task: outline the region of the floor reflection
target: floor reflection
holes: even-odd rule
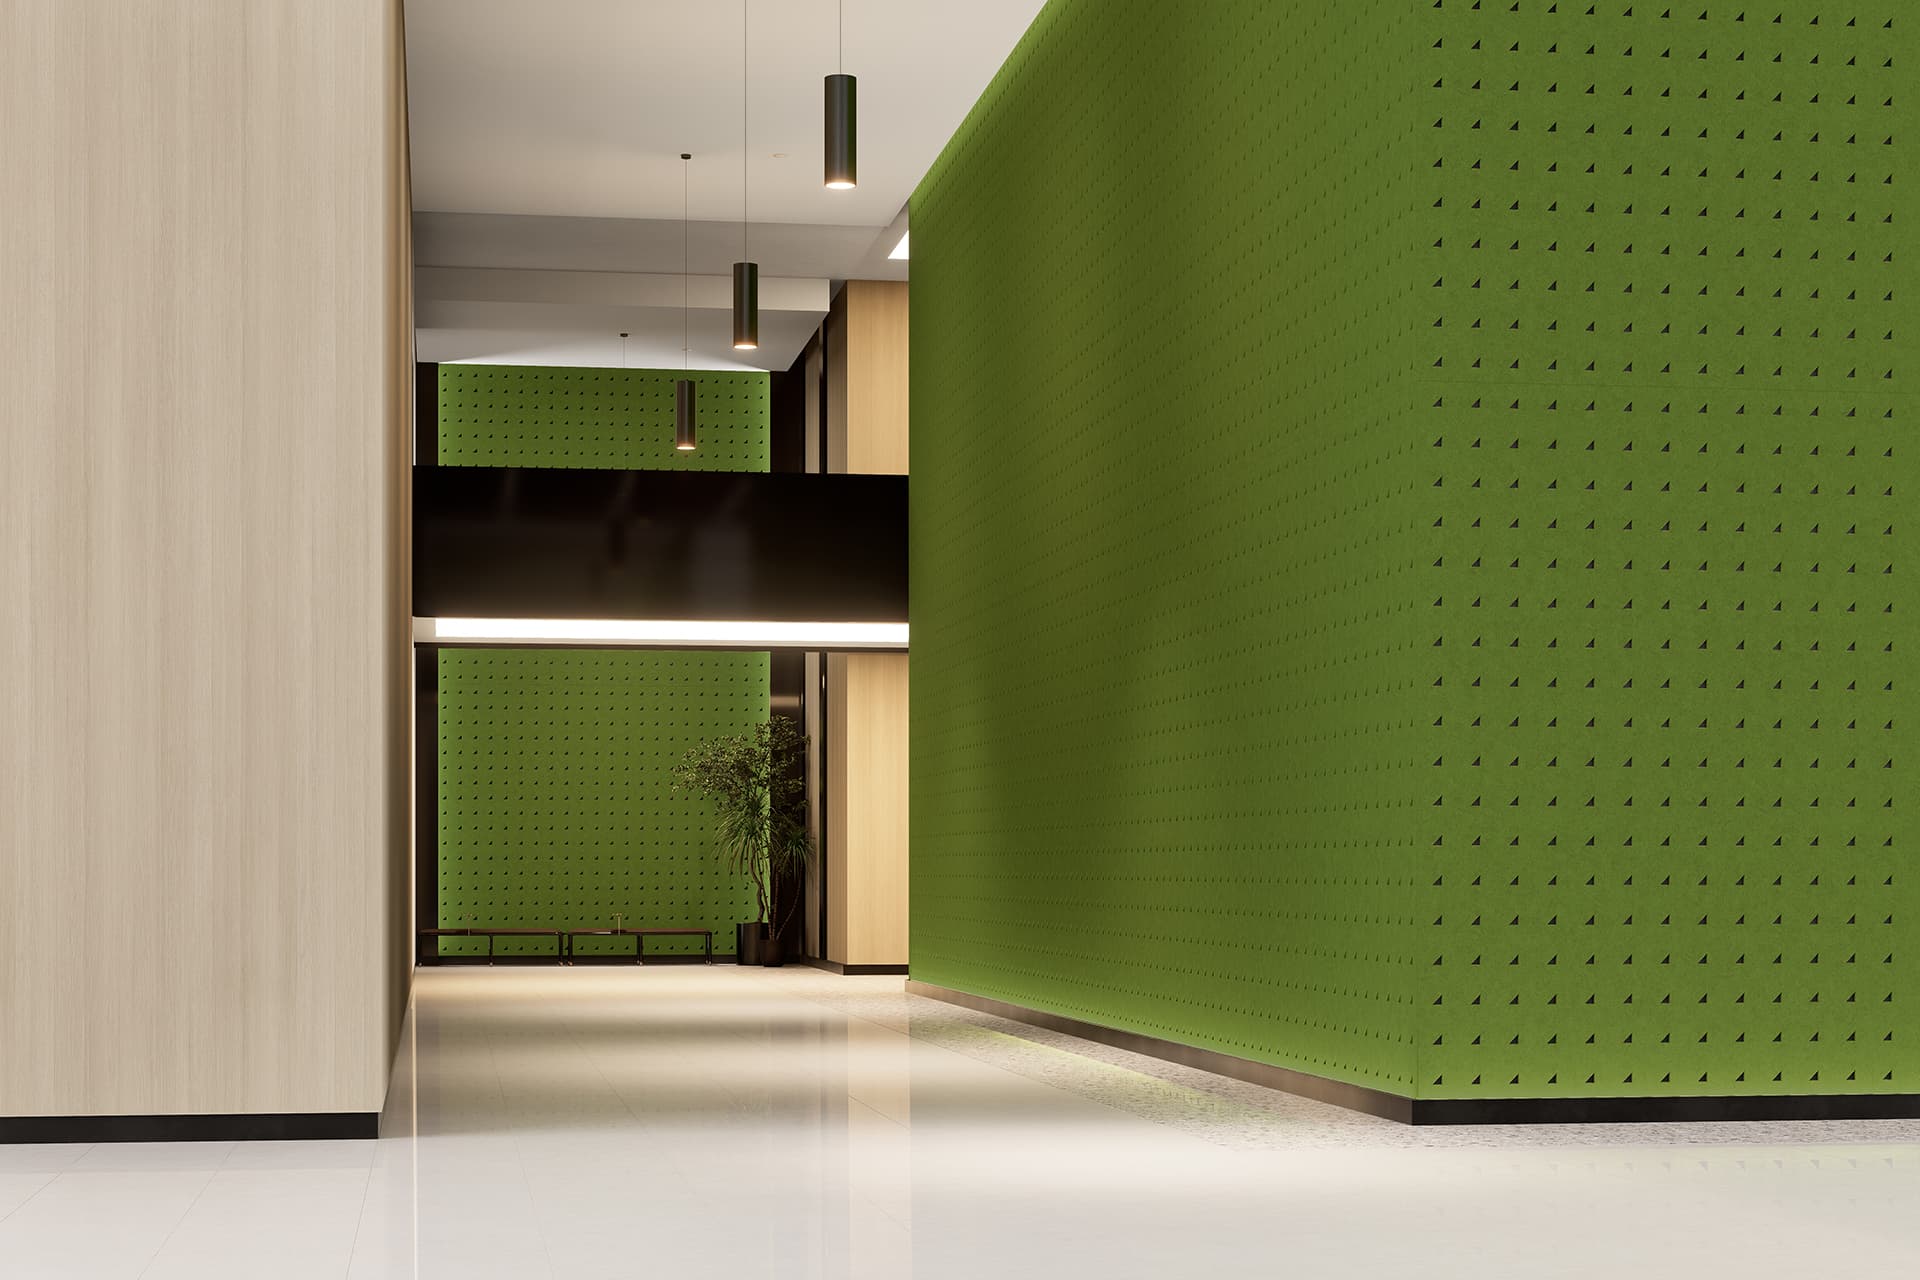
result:
[[[1920,1262],[1920,1125],[1905,1123],[1414,1130],[904,995],[898,979],[664,964],[646,969],[435,969],[422,972],[379,1142],[0,1148],[0,1276],[539,1277],[748,1274],[804,1280],[942,1280],[991,1276],[1235,1277],[1786,1276],[1901,1268]]]

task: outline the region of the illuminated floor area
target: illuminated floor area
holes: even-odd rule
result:
[[[662,966],[647,968],[425,970],[382,1142],[0,1148],[0,1275],[15,1280],[80,1277],[420,1277],[453,1280],[660,1276],[812,1278],[1151,1277],[1772,1277],[1911,1273],[1920,1255],[1920,1124],[1412,1130],[902,995],[899,978],[838,978],[815,971]]]

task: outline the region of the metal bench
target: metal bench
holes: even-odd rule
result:
[[[419,937],[486,937],[488,941],[487,959],[489,964],[495,963],[495,938],[500,937],[553,937],[556,942],[556,960],[565,962],[569,948],[565,931],[553,929],[505,927],[501,928],[479,927],[458,927],[454,928],[431,928],[418,930]]]
[[[685,936],[698,935],[704,937],[704,963],[713,963],[713,931],[709,929],[686,927],[599,927],[565,930],[565,963],[572,964],[574,956],[574,940],[584,936],[607,937],[633,937],[635,941],[634,964],[644,964],[644,939],[648,936]]]

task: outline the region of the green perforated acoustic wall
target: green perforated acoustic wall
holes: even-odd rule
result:
[[[733,924],[752,914],[751,892],[713,856],[713,821],[705,805],[671,789],[671,771],[687,748],[703,738],[746,730],[768,712],[769,660],[765,653],[544,649],[448,649],[439,654],[439,920],[447,928],[471,921],[504,927],[586,927],[611,923],[616,911],[629,923],[712,928],[718,950],[732,951]],[[769,465],[768,381],[764,374],[695,372],[700,449],[684,455],[672,447],[675,371],[443,365],[439,375],[439,455],[443,465],[541,466],[766,470]],[[552,940],[498,939],[499,955],[551,955]],[[578,954],[630,954],[632,940],[580,939]],[[700,941],[658,937],[648,942],[648,954],[698,953]],[[485,954],[486,942],[445,938],[443,956]]]
[[[769,380],[765,373],[446,364],[439,368],[439,461],[446,465],[765,471],[770,465]],[[685,454],[674,449],[675,383],[684,376],[694,381],[699,448]]]
[[[915,972],[926,980],[1433,1100],[1920,1092],[1920,1047],[1901,1027],[1920,995],[1905,938],[1917,920],[1913,809],[1899,735],[1914,709],[1900,672],[1900,499],[1912,486],[1914,257],[1899,246],[1914,119],[1900,82],[1920,23],[1898,0],[1746,5],[1505,0],[1309,5],[1224,1],[1172,16],[1149,4],[1053,2],[914,199]]]
[[[1920,996],[1909,940],[1920,918],[1910,769],[1896,743],[1913,710],[1896,633],[1913,598],[1899,576],[1899,499],[1912,491],[1914,399],[1898,343],[1914,340],[1915,258],[1900,246],[1900,180],[1913,178],[1911,114],[1901,98],[1920,19],[1902,0],[1741,4],[1449,4],[1425,20],[1421,276],[1425,613],[1431,638],[1434,846],[1422,857],[1421,1093],[1424,1097],[1920,1092],[1920,1040],[1902,1033]]]
[[[571,928],[610,924],[617,911],[631,924],[712,928],[720,950],[732,950],[733,925],[754,911],[751,891],[713,856],[713,822],[708,804],[672,790],[672,769],[688,748],[712,734],[742,732],[766,715],[769,659],[761,654],[556,649],[454,650],[440,654],[439,910],[443,925],[456,926],[464,916],[503,926]],[[498,939],[499,954],[552,954],[552,941]],[[578,953],[631,952],[632,940],[582,939]],[[656,938],[650,952],[699,952],[698,939]],[[484,954],[485,941],[445,939],[443,955]]]
[[[1047,6],[914,197],[911,562],[915,682],[911,740],[912,970],[917,979],[1405,1093],[1414,1083],[1411,847],[1427,818],[1418,750],[1421,508],[1407,275],[1416,199],[1413,44],[1407,7],[1215,3],[1187,6],[1121,1]]]

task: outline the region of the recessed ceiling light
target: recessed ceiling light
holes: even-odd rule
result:
[[[892,260],[907,260],[909,256],[909,233],[903,233],[901,239],[888,256]]]

